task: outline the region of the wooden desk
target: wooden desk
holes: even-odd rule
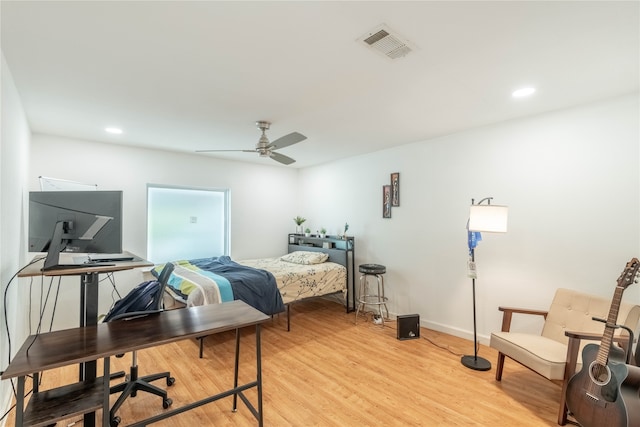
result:
[[[133,256],[133,261],[120,261],[109,263],[111,265],[81,265],[77,267],[41,271],[44,264],[44,256],[39,260],[31,264],[19,273],[17,277],[54,276],[80,276],[80,318],[79,323],[80,327],[96,325],[98,317],[99,287],[99,274],[133,269],[135,268],[152,266],[154,264],[129,252],[125,252],[122,254]],[[92,360],[79,365],[79,377],[80,381],[96,379],[97,375],[96,361]],[[60,253],[60,263],[67,264],[73,264],[73,257],[80,256],[76,253],[64,253]],[[93,414],[86,414],[84,423],[85,427],[95,427]]]
[[[263,426],[260,325],[271,318],[240,300],[230,302],[168,311],[130,320],[121,320],[90,326],[52,332],[28,337],[1,378],[18,378],[18,395],[16,405],[16,426],[36,426],[47,425],[71,415],[81,414],[103,408],[102,426],[109,426],[109,357],[115,355],[205,335],[236,329],[236,349],[233,388],[193,403],[132,424],[132,426],[143,426],[228,396],[233,395],[233,411],[237,409],[237,400],[239,396],[258,421],[259,426]],[[94,361],[104,357],[104,376],[42,392],[37,390],[37,375],[34,376],[34,392],[25,411],[24,403],[25,378],[29,374],[82,362]],[[249,326],[256,326],[256,380],[242,385],[238,385],[238,375],[240,340],[240,329]],[[242,392],[253,387],[257,387],[257,410]]]
[[[23,277],[38,276],[42,275],[47,276],[57,276],[76,275],[95,272],[100,273],[127,270],[134,268],[149,266],[154,264],[125,250],[122,255],[128,255],[134,258],[130,261],[116,261],[109,263],[110,265],[93,265],[89,264],[74,268],[57,269],[45,271],[41,270],[44,264],[44,254],[40,256],[34,257],[33,261],[41,257],[41,259],[27,267],[19,273],[18,277]],[[81,254],[66,252],[60,253],[60,262],[71,264],[74,257],[78,256]]]
[[[124,252],[125,255],[131,255],[134,259],[131,261],[121,261],[109,263],[113,265],[99,265],[93,266],[89,264],[73,268],[67,268],[44,271],[41,270],[44,264],[44,256],[38,261],[28,266],[18,274],[18,277],[53,276],[81,276],[81,290],[80,295],[81,309],[79,326],[97,325],[98,312],[98,277],[100,273],[108,273],[118,271],[128,270],[136,268],[154,266],[152,263],[128,252]],[[72,258],[79,254],[67,253],[60,253],[60,263],[72,263]]]

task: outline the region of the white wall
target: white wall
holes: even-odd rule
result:
[[[494,203],[510,206],[509,232],[504,235],[485,235],[476,252],[479,277],[477,281],[478,327],[480,339],[486,343],[489,332],[500,327],[499,305],[546,308],[556,288],[564,286],[611,297],[617,276],[631,257],[640,255],[640,206],[638,96],[634,94],[581,107],[499,124],[303,170],[222,161],[184,154],[118,146],[40,135],[34,135],[29,170],[29,188],[38,189],[38,175],[95,183],[102,189],[123,189],[125,193],[124,247],[145,256],[145,187],[147,183],[232,188],[232,256],[237,259],[277,255],[286,249],[286,233],[294,231],[293,216],[304,215],[311,230],[327,227],[331,234],[340,231],[346,221],[350,224],[349,234],[356,236],[356,264],[373,262],[387,265],[386,283],[391,311],[398,314],[419,313],[425,326],[470,338],[472,333],[471,281],[466,276],[467,247],[465,226],[471,198],[494,197]],[[393,208],[392,219],[381,219],[381,185],[388,183],[390,172],[400,172],[401,206]],[[56,327],[77,325],[77,284],[71,279],[65,283],[62,300],[65,318],[56,320]],[[137,283],[140,277],[119,273],[118,283],[127,286]],[[628,289],[624,299],[640,303],[638,286]],[[101,311],[105,311],[112,299],[105,285],[101,295]],[[534,322],[515,320],[527,329],[539,326]]]
[[[478,278],[476,282],[479,338],[486,343],[491,330],[499,330],[501,323],[500,305],[547,308],[556,288],[569,287],[612,298],[617,278],[630,258],[640,256],[639,102],[637,94],[577,108],[486,127],[303,170],[300,177],[302,215],[307,217],[312,229],[325,224],[332,232],[346,221],[356,239],[356,263],[379,263],[387,266],[386,287],[390,310],[398,314],[419,313],[424,326],[472,339],[473,324],[471,280],[465,275],[468,255],[465,229],[470,201],[492,196],[494,204],[509,205],[509,230],[507,234],[485,234],[476,251]],[[400,206],[392,208],[392,219],[382,219],[382,185],[388,184],[391,172],[400,172]],[[624,300],[640,303],[638,285],[625,291]],[[517,319],[514,325],[528,329],[537,328],[539,323]]]
[[[235,260],[286,254],[287,233],[294,231],[295,225],[292,218],[298,214],[296,195],[298,170],[294,169],[227,161],[193,155],[99,143],[35,134],[33,138],[29,170],[30,190],[39,190],[38,176],[44,176],[97,184],[99,190],[123,190],[123,248],[143,257],[146,257],[146,187],[147,183],[202,188],[229,188],[231,203],[231,255]],[[77,326],[79,317],[78,304],[79,278],[73,277],[63,279],[59,304],[54,325],[54,329]],[[116,281],[121,294],[143,280],[141,270],[115,273]],[[106,313],[114,299],[109,284],[104,281],[100,291],[99,313]]]
[[[490,332],[500,327],[499,305],[547,307],[557,286],[571,287],[610,297],[620,272],[629,258],[640,255],[640,182],[637,163],[639,157],[638,98],[636,94],[585,106],[473,130],[303,170],[238,163],[181,154],[34,135],[29,176],[31,189],[37,189],[37,176],[42,175],[98,184],[100,188],[125,190],[124,248],[145,256],[145,184],[149,183],[207,187],[230,187],[232,191],[232,256],[237,259],[277,255],[286,249],[285,233],[293,231],[293,215],[303,215],[312,231],[324,226],[332,234],[341,231],[346,221],[350,224],[349,234],[356,235],[356,264],[373,262],[387,265],[386,286],[391,311],[397,314],[419,313],[425,326],[470,338],[473,326],[471,281],[466,277],[467,248],[465,227],[471,198],[495,197],[493,203],[510,207],[509,232],[503,235],[486,235],[475,252],[479,276],[477,281],[478,337],[485,343]],[[381,219],[381,186],[389,181],[390,172],[400,172],[401,205],[392,209],[392,219]],[[70,311],[75,308],[76,284],[71,282],[64,299]],[[640,303],[638,287],[630,287],[624,299]],[[515,319],[528,329],[538,328],[539,321]],[[67,315],[64,325],[75,326],[77,314]],[[112,299],[105,285],[101,301],[107,305]],[[117,282],[138,283],[138,276]]]
[[[23,310],[25,295],[24,289],[20,287],[17,280],[10,281],[12,277],[25,262],[26,252],[25,216],[26,210],[26,174],[29,152],[30,132],[23,108],[10,71],[2,53],[0,73],[1,78],[0,91],[1,105],[0,140],[0,288],[4,299],[0,311],[0,370],[4,370],[8,364],[10,349],[12,357],[20,347],[26,336],[27,311]],[[1,381],[0,386],[0,415],[9,407],[13,392],[10,381]],[[8,327],[10,336],[6,335]]]

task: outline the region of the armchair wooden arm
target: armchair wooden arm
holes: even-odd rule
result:
[[[501,307],[503,306],[497,308],[503,312],[503,316],[502,327],[501,332],[509,332],[512,318],[512,315],[516,313],[518,314],[539,315],[543,316],[545,320],[549,311],[543,310],[537,310],[520,308],[508,307]]]
[[[604,335],[600,334],[570,331],[565,331],[565,334],[569,339],[567,354],[567,363],[571,357],[577,359],[577,355],[581,340],[600,341]],[[627,354],[626,363],[630,363],[630,358],[631,354],[628,350],[631,344],[630,341],[631,336],[627,335],[614,335],[611,342],[619,343]],[[571,354],[575,352],[575,356]]]
[[[501,329],[502,332],[509,332],[510,330],[511,322],[513,314],[517,314],[538,315],[542,316],[546,319],[548,311],[544,310],[526,309],[522,308],[508,307],[499,306],[498,309],[503,312],[502,328]],[[503,353],[499,352],[498,357],[496,368],[496,381],[501,381],[503,369],[505,357]]]

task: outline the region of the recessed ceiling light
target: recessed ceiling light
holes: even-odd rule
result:
[[[535,92],[535,88],[531,87],[526,87],[514,91],[512,94],[513,97],[517,98],[521,97],[525,97],[531,95]]]
[[[112,134],[121,134],[123,133],[122,129],[114,127],[109,127],[105,128],[105,131]]]

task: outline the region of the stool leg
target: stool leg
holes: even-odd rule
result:
[[[384,317],[382,311],[381,287],[381,284],[380,275],[376,274],[375,277],[376,277],[377,285],[377,296],[376,294],[377,299],[377,303],[378,313],[380,317],[382,323],[380,324],[384,325]]]
[[[364,274],[360,276],[360,277],[358,301],[358,306],[356,310],[355,320],[355,324],[357,324],[358,315],[361,308],[361,306],[364,311],[365,305],[364,303],[365,299],[366,278]]]
[[[384,277],[381,275],[379,275],[379,280],[380,278],[379,285],[379,292],[378,292],[381,297],[382,303],[384,306],[386,314],[386,318],[388,319],[389,317],[389,313],[388,308],[386,303],[387,299],[385,296],[384,285]]]
[[[384,322],[385,318],[382,311],[382,305],[384,304],[383,287],[380,285],[384,282],[381,281],[382,277],[378,274],[376,274],[377,286],[377,302],[378,310],[381,321],[382,326],[384,326]]]

